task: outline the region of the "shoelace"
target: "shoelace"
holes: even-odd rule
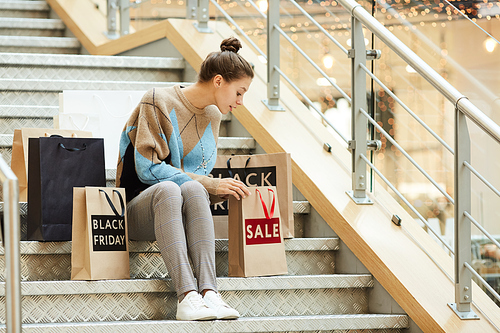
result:
[[[218,306],[229,307],[222,299],[220,294],[218,293],[213,293],[215,294],[215,302],[216,304],[214,305]],[[214,300],[212,299],[211,299],[212,303]]]
[[[202,308],[207,307],[205,303],[200,295],[196,295],[191,297],[190,298],[191,303],[198,309]]]

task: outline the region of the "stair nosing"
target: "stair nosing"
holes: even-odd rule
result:
[[[62,66],[69,67],[86,67],[97,68],[101,67],[110,68],[122,68],[126,69],[135,68],[146,69],[144,68],[157,69],[185,69],[185,62],[183,58],[171,57],[148,57],[126,56],[106,56],[84,55],[50,54],[16,53],[0,53],[0,65],[24,65],[50,67]]]
[[[0,17],[0,28],[7,29],[20,29],[25,30],[30,29],[53,30],[64,30],[65,26],[61,19],[56,19],[30,18],[20,18]]]
[[[0,3],[0,10],[11,10],[32,11],[49,11],[50,9],[49,5],[44,1],[3,1],[1,2]]]
[[[322,275],[289,275],[258,277],[217,277],[218,291],[247,291],[270,290],[317,289],[344,289],[373,288],[374,280],[372,274],[326,274]],[[170,278],[165,279],[137,279],[103,280],[90,281],[82,280],[38,281],[21,281],[21,292],[23,296],[64,295],[122,294],[147,293],[168,293],[176,291]],[[5,282],[0,282],[0,297],[5,296]]]
[[[152,88],[163,87],[169,87],[180,82],[157,82],[135,81],[113,81],[91,80],[58,80],[42,79],[38,80],[34,79],[0,79],[0,91],[33,91],[56,92],[61,92],[65,90],[139,90],[148,90]]]
[[[121,326],[142,331],[181,332],[233,332],[248,333],[278,331],[322,331],[326,329],[332,331],[383,329],[403,329],[409,327],[409,317],[405,314],[342,314],[340,315],[289,316],[261,317],[242,317],[237,320],[199,321],[198,322],[188,321],[166,320],[97,322],[63,323],[49,323],[23,324],[23,332],[37,331],[41,330],[45,331],[49,328],[59,328],[65,332],[78,332],[82,333],[99,331],[100,332],[114,332]],[[255,330],[259,327],[263,327],[263,330]]]
[[[28,36],[0,36],[0,47],[7,47],[11,46],[22,47],[50,48],[80,48],[81,45],[77,38],[71,37],[50,37]]]
[[[284,239],[285,251],[335,251],[339,250],[339,239],[335,237],[327,238],[298,238]],[[72,241],[50,242],[26,241],[20,241],[20,255],[60,255],[64,254],[71,255]],[[159,253],[158,247],[155,241],[129,241],[129,253]],[[227,252],[228,246],[228,239],[215,239],[215,246],[216,252]],[[0,256],[5,255],[5,250],[3,246],[0,247]]]

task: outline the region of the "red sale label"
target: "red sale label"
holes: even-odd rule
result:
[[[245,219],[245,236],[247,245],[267,244],[274,243],[281,243],[280,228],[280,222],[279,218],[273,218],[269,219],[263,218],[257,219]]]

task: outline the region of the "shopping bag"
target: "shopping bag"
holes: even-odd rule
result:
[[[242,155],[221,155],[217,156],[216,163],[211,173],[214,178],[225,178],[230,177],[240,180],[250,187],[261,186],[275,186],[280,194],[279,197],[280,215],[283,228],[283,238],[294,238],[293,198],[292,187],[291,156],[289,153],[274,153],[272,154]],[[215,230],[215,237],[220,238],[227,239],[228,219],[227,201],[214,204],[211,207]]]
[[[54,128],[81,130],[91,131],[94,137],[104,138],[105,150],[106,169],[115,169],[119,153],[119,140],[125,124],[128,119],[135,108],[140,102],[146,91],[142,90],[119,91],[115,90],[106,91],[98,90],[64,90],[59,96],[59,114],[54,117]]]
[[[95,186],[106,187],[104,160],[104,146],[102,138],[66,138],[50,136],[52,137],[29,138],[28,175],[28,199],[27,234],[28,240],[51,241],[71,241],[71,225],[73,194],[73,187]]]
[[[28,155],[28,138],[48,137],[51,135],[60,135],[64,137],[92,137],[92,133],[87,131],[50,129],[40,128],[22,128],[20,129],[15,129],[12,148],[11,168],[18,179],[19,187],[19,198],[20,202],[27,202],[27,191]]]
[[[272,275],[287,274],[287,266],[279,212],[278,193],[275,187],[254,187],[250,188],[252,195],[240,200],[231,197],[229,201],[229,228],[228,259],[229,267],[228,276],[237,277],[263,276]]]
[[[130,277],[127,220],[126,215],[125,192],[124,188],[75,187],[73,194],[73,215],[71,269],[71,280],[129,279]]]

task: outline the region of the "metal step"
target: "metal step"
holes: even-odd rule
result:
[[[100,80],[79,80],[57,79],[8,79],[2,78],[0,81],[0,91],[27,91],[35,91],[54,92],[58,93],[64,90],[147,90],[156,87],[168,87],[179,83],[177,82],[156,82],[134,81],[122,81]]]
[[[69,37],[49,37],[27,36],[0,36],[0,52],[11,52],[15,53],[19,52],[28,53],[45,53],[68,54],[78,54],[80,51],[81,45],[77,38]]]
[[[248,137],[238,138],[240,137],[220,137],[217,144],[219,154],[225,155],[238,154],[247,154],[256,148],[256,143],[254,138]],[[10,164],[12,153],[13,134],[0,134],[0,153],[9,166]],[[21,121],[18,125],[22,125]],[[47,128],[51,128],[54,126],[50,126]],[[19,121],[14,121],[15,124]]]
[[[65,80],[103,81],[162,82],[181,82],[182,74],[186,64],[182,58],[142,57],[104,56],[66,55],[33,54],[17,53],[13,54],[7,53],[0,53],[0,66],[3,72],[2,78],[17,79],[29,79],[33,80],[44,79],[64,81]],[[146,90],[149,88],[140,88],[136,90]]]
[[[46,1],[7,1],[3,0],[5,1],[0,1],[0,17],[14,17],[37,18],[48,18],[50,9]]]
[[[29,323],[102,321],[155,320],[175,320],[177,298],[170,279],[162,280],[154,279],[146,280],[137,280],[66,281],[37,281],[21,283],[23,323]],[[364,314],[368,312],[367,288],[373,287],[373,278],[369,273],[360,275],[280,276],[249,278],[236,278],[222,277],[217,279],[218,288],[224,300],[239,311],[242,317],[307,316],[313,316],[333,314]],[[5,283],[0,283],[0,296],[4,296]],[[0,323],[6,322],[0,310]]]
[[[0,35],[9,36],[28,36],[51,37],[63,37],[65,26],[61,19],[50,19],[28,18],[10,18],[0,17]]]
[[[71,242],[45,242],[21,241],[21,277],[23,281],[32,281],[43,280],[47,281],[60,280],[69,280],[71,271]],[[335,270],[335,260],[334,251],[338,250],[339,242],[337,238],[295,238],[285,240],[285,245],[289,275],[324,274],[333,274]],[[130,265],[131,277],[136,279],[149,278],[166,278],[168,273],[160,254],[156,242],[147,242],[129,241],[130,255]],[[227,276],[228,269],[227,240],[216,240],[216,254],[217,276]],[[0,268],[5,266],[3,247],[0,256]],[[4,270],[0,270],[0,281],[5,279]]]
[[[338,315],[304,316],[259,317],[243,318],[232,321],[212,321],[202,322],[169,320],[108,322],[66,323],[23,324],[23,333],[50,333],[54,332],[77,333],[113,333],[117,332],[138,333],[150,332],[173,333],[209,333],[232,332],[248,333],[265,332],[281,332],[296,333],[301,332],[332,333],[363,332],[400,333],[409,327],[409,318],[405,315],[390,315],[365,314],[361,315]],[[6,332],[5,327],[0,325],[0,332]]]

